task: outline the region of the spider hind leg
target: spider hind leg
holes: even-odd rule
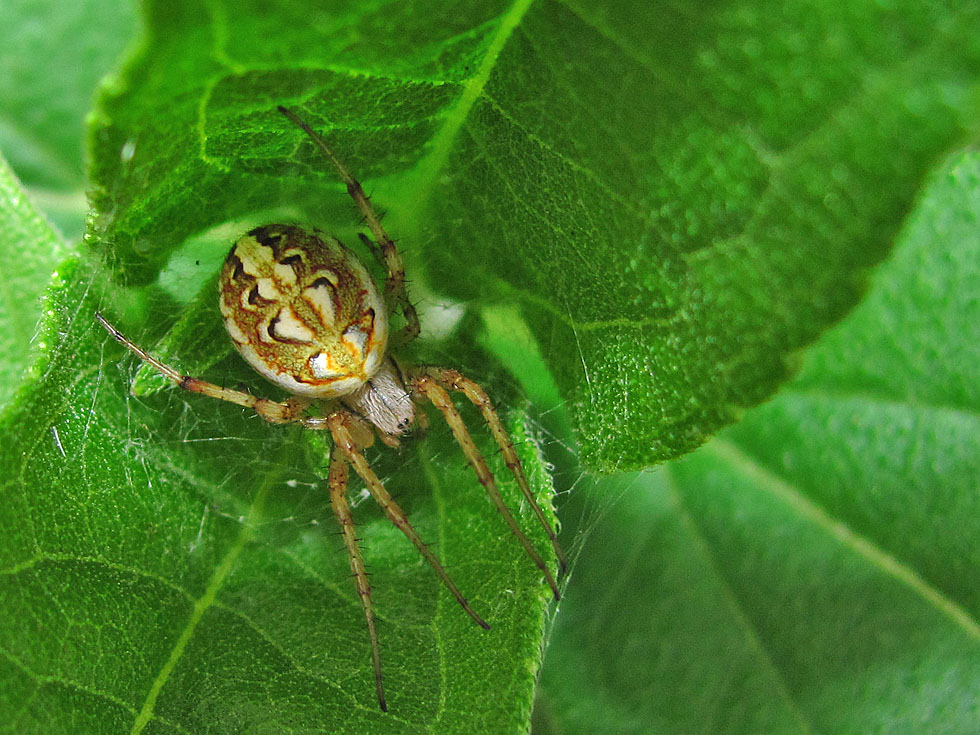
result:
[[[439,409],[470,464],[494,505],[527,554],[541,571],[552,591],[555,601],[560,600],[561,594],[554,576],[546,563],[522,530],[504,501],[485,459],[476,446],[457,409],[447,392],[447,388],[464,392],[481,410],[524,496],[528,500],[551,540],[559,560],[560,571],[565,569],[565,557],[549,524],[529,487],[520,462],[510,440],[485,392],[476,383],[465,378],[457,371],[431,367],[425,369],[410,381],[413,392],[427,399]]]
[[[387,707],[382,678],[380,652],[371,597],[371,590],[364,562],[355,533],[353,518],[346,497],[349,474],[348,462],[339,447],[335,445],[332,451],[328,475],[328,482],[332,508],[340,528],[348,554],[352,574],[355,580],[358,594],[366,620],[370,638],[377,695],[381,711],[387,711]]]
[[[387,517],[413,544],[437,574],[442,582],[469,616],[483,628],[489,630],[490,626],[483,618],[474,611],[438,558],[425,543],[411,524],[406,514],[387,491],[381,481],[371,468],[354,437],[354,423],[363,421],[342,408],[330,414],[326,420],[335,445],[363,480],[373,498],[382,508]]]
[[[560,579],[567,573],[568,565],[567,558],[558,541],[557,536],[544,514],[543,510],[532,493],[521,463],[509,434],[505,429],[488,395],[480,385],[454,369],[429,367],[426,372],[434,378],[443,389],[461,392],[475,405],[482,415],[502,453],[506,466],[510,469],[516,480],[523,496],[530,505],[552,546],[559,564],[558,575]]]

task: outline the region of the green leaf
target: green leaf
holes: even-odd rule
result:
[[[0,493],[6,499],[0,521],[0,606],[3,610],[0,711],[17,732],[280,732],[287,728],[343,733],[434,732],[522,733],[528,720],[549,590],[496,513],[443,425],[435,422],[427,436],[399,451],[371,450],[372,464],[493,629],[483,632],[461,611],[417,553],[370,501],[354,508],[372,580],[390,712],[383,715],[376,704],[366,627],[325,491],[323,443],[304,443],[302,431],[269,425],[233,406],[173,390],[143,402],[127,395],[136,363],[93,321],[100,280],[81,263],[65,263],[48,298],[41,340],[46,347],[36,382],[21,393],[0,421]],[[552,491],[523,412],[514,409],[505,417],[544,504]],[[474,411],[465,412],[512,508],[520,508],[519,494]],[[539,549],[548,545],[528,508],[518,515]]]
[[[191,312],[235,234],[263,221],[288,220],[318,224],[350,240],[356,217],[334,175],[273,108],[289,103],[325,135],[366,184],[407,256],[414,299],[453,299],[482,330],[426,346],[516,404],[481,345],[528,344],[526,356],[502,355],[504,364],[548,371],[521,382],[569,408],[587,468],[609,471],[649,464],[692,448],[783,381],[795,352],[855,303],[866,269],[883,257],[924,174],[936,157],[977,128],[977,10],[921,2],[782,5],[743,0],[704,8],[628,3],[299,3],[146,3],[145,38],[95,107],[90,143],[94,214],[88,242],[105,266],[68,264],[50,297],[37,376],[0,419],[2,600],[0,709],[17,732],[180,731],[523,732],[538,658],[547,590],[492,513],[443,428],[397,454],[372,450],[371,460],[449,561],[459,581],[496,626],[485,635],[453,606],[412,550],[367,502],[356,509],[372,565],[392,714],[375,710],[364,628],[342,553],[332,553],[321,449],[297,432],[266,425],[234,408],[177,392],[128,397],[138,366],[93,323],[95,308],[114,309],[129,335],[146,346],[187,326],[190,365],[201,355],[217,316]],[[267,391],[237,359],[218,356],[205,375]],[[542,494],[550,487],[531,441],[522,446]],[[521,407],[506,412],[518,439],[533,439]]]
[[[82,234],[85,210],[83,156],[83,127],[98,79],[110,69],[131,37],[135,24],[135,5],[127,0],[77,0],[67,3],[56,0],[5,0],[0,28],[0,98],[4,102],[0,117],[0,149],[46,215],[73,241]]]
[[[24,376],[29,364],[31,342],[40,313],[40,297],[48,275],[63,253],[64,246],[60,238],[34,207],[5,160],[0,156],[0,233],[0,261],[17,266],[6,268],[0,282],[0,406],[5,405]]]
[[[868,297],[840,326],[827,333],[807,355],[802,372],[779,395],[703,449],[658,473],[636,476],[626,490],[605,487],[624,496],[599,523],[578,565],[574,594],[564,604],[545,666],[537,716],[541,732],[586,733],[710,732],[715,733],[976,733],[980,698],[980,508],[980,344],[976,338],[980,315],[980,154],[957,155],[932,181],[891,258],[875,275]]]
[[[274,110],[278,103],[294,107],[325,135],[389,213],[387,223],[407,252],[416,299],[434,293],[475,305],[518,304],[573,415],[586,467],[604,471],[646,466],[694,448],[745,407],[765,398],[786,375],[790,356],[854,304],[868,268],[885,254],[923,175],[935,158],[978,124],[978,6],[926,2],[823,4],[772,5],[751,0],[684,9],[649,3],[420,2],[405,3],[282,2],[271,14],[264,3],[148,3],[149,40],[103,97],[92,139],[97,220],[92,235],[121,278],[131,283],[150,283],[186,238],[221,223],[257,224],[272,209],[334,229],[351,220],[330,214],[344,203],[336,178],[301,134]]]

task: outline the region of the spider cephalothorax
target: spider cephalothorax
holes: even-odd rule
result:
[[[317,133],[291,111],[280,106],[279,111],[301,128],[336,168],[376,240],[360,236],[388,269],[382,294],[357,256],[338,240],[322,232],[293,225],[271,224],[254,229],[238,239],[227,256],[219,281],[219,303],[226,327],[238,351],[256,371],[292,394],[286,402],[276,402],[185,375],[162,363],[127,338],[99,314],[95,315],[113,337],[182,388],[250,408],[271,423],[296,423],[308,428],[330,431],[333,441],[328,479],[332,507],[341,528],[370,635],[378,702],[386,710],[378,642],[369,585],[346,497],[349,466],[353,467],[390,520],[410,539],[466,612],[485,629],[490,627],[470,606],[439,560],[418,535],[366,460],[362,451],[376,436],[386,444],[397,446],[399,436],[420,418],[415,403],[431,402],[443,415],[467,459],[497,509],[558,598],[558,586],[550,568],[534,548],[503,501],[494,478],[451,399],[448,391],[461,392],[481,413],[521,491],[547,533],[563,572],[566,564],[555,535],[529,487],[520,460],[487,394],[478,384],[452,369],[432,367],[402,368],[389,353],[390,346],[404,343],[419,335],[419,319],[405,292],[402,259],[360,186]],[[390,316],[400,310],[406,325],[395,335],[389,333]],[[306,412],[316,400],[324,403],[317,416]]]

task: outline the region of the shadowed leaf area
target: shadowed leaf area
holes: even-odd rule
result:
[[[316,225],[356,243],[357,216],[343,188],[306,137],[275,111],[285,104],[316,128],[360,178],[406,257],[410,292],[423,314],[423,340],[413,357],[462,369],[496,396],[538,493],[549,498],[546,428],[564,419],[528,412],[522,392],[541,410],[558,404],[568,416],[584,471],[609,473],[645,467],[690,451],[776,389],[797,362],[796,353],[858,301],[870,268],[886,254],[919,185],[934,161],[977,127],[978,9],[920,2],[779,5],[747,0],[691,6],[620,2],[214,2],[146,2],[140,40],[98,93],[89,128],[90,220],[82,256],[65,261],[47,295],[33,369],[0,419],[0,492],[1,709],[12,731],[55,733],[521,733],[527,730],[546,622],[548,590],[491,506],[441,421],[397,451],[374,447],[368,458],[493,630],[481,631],[461,611],[403,537],[353,485],[351,496],[372,580],[391,712],[376,709],[366,629],[323,485],[326,450],[321,437],[267,424],[240,409],[156,384],[93,320],[101,308],[135,341],[190,373],[280,398],[231,352],[213,297],[215,274],[233,239],[253,226],[278,221]],[[524,528],[541,550],[548,546],[471,406],[462,408]],[[14,181],[4,206],[43,243],[51,232],[19,202]],[[760,723],[820,721],[796,701],[789,711]],[[463,314],[441,334],[435,325],[441,312]],[[758,626],[759,604],[738,614]],[[738,591],[713,590],[716,605]],[[35,313],[26,299],[10,312]],[[846,528],[864,535],[858,516]]]

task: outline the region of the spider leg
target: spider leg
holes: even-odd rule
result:
[[[442,582],[469,616],[484,629],[490,629],[490,625],[473,610],[437,557],[422,540],[410,523],[405,513],[386,490],[380,480],[370,467],[354,438],[348,424],[355,419],[348,411],[338,410],[330,414],[326,419],[335,444],[365,483],[370,493],[382,508],[389,520],[411,541],[437,574]]]
[[[339,445],[335,445],[331,454],[328,476],[331,504],[336,518],[341,528],[344,541],[349,557],[350,565],[366,620],[370,637],[378,701],[382,711],[388,711],[383,686],[380,653],[371,598],[371,591],[364,562],[356,538],[353,518],[346,497],[349,475],[348,463]]]
[[[362,242],[370,251],[375,258],[383,265],[387,265],[384,255],[376,243],[368,236],[362,232],[358,232],[357,235]]]
[[[313,399],[292,396],[283,403],[257,397],[249,393],[220,386],[202,379],[185,375],[155,358],[126,337],[97,311],[95,317],[115,339],[163,375],[171,380],[182,389],[239,405],[253,410],[262,418],[271,423],[299,423],[311,429],[325,429],[323,418],[306,417],[302,415]]]
[[[313,131],[311,127],[291,110],[282,106],[278,106],[278,111],[303,130],[336,169],[347,187],[347,191],[359,209],[374,237],[388,271],[385,287],[385,302],[390,310],[394,310],[396,303],[401,309],[407,323],[398,338],[408,342],[418,335],[420,329],[418,316],[405,291],[405,274],[402,258],[395,245],[383,227],[379,217],[370,202],[358,180],[351,174],[320,135]]]
[[[516,453],[512,439],[504,428],[490,398],[480,385],[453,369],[429,367],[424,370],[443,388],[463,393],[480,411],[503,455],[506,464],[516,479],[522,494],[529,503],[551,542],[559,563],[559,577],[564,576],[568,569],[567,559],[553,530],[531,490],[519,458]]]
[[[552,590],[555,600],[560,600],[560,593],[555,579],[547,565],[520,528],[513,515],[504,502],[493,476],[482,455],[477,448],[449,394],[429,375],[423,374],[410,381],[414,390],[427,398],[441,411],[453,434],[478,478],[507,524],[524,548],[527,554],[541,570]]]
[[[419,336],[421,329],[418,315],[414,306],[408,299],[403,286],[402,297],[402,310],[407,322],[391,340],[393,345],[405,345]],[[383,265],[387,265],[386,258],[380,247],[364,233],[358,232],[358,236],[362,242]],[[386,298],[389,296],[386,291]]]

